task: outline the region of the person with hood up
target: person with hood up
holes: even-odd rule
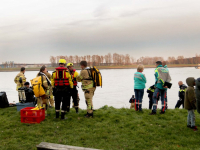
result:
[[[195,91],[197,103],[197,111],[200,115],[200,79],[199,77],[196,81],[196,86]]]
[[[190,77],[186,79],[186,82],[188,86],[185,93],[185,98],[184,107],[187,111],[188,110],[187,124],[187,128],[188,127],[194,130],[195,131],[197,131],[198,130],[196,126],[195,125],[195,116],[194,111],[196,108],[196,100],[194,87],[195,85],[195,79],[192,77]]]

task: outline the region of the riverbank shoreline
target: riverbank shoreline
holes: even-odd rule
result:
[[[52,108],[47,111],[49,115],[44,121],[39,124],[24,124],[20,122],[20,112],[17,112],[17,108],[15,107],[0,109],[1,120],[0,121],[0,136],[1,140],[0,147],[1,150],[13,149],[18,150],[28,149],[31,150],[36,149],[36,146],[42,142],[55,143],[59,144],[83,147],[89,147],[99,149],[113,149],[117,150],[128,149],[142,150],[155,149],[163,149],[167,150],[176,149],[198,149],[200,145],[199,140],[200,132],[195,132],[191,129],[187,128],[187,110],[179,109],[167,110],[165,114],[159,114],[160,110],[158,110],[157,115],[151,116],[149,114],[151,110],[144,109],[143,112],[137,112],[133,110],[123,108],[119,109],[116,109],[112,107],[105,106],[94,111],[94,118],[87,119],[83,117],[87,110],[80,110],[80,114],[76,114],[74,108],[65,116],[69,118],[63,121],[54,119],[55,115],[55,109]],[[200,127],[200,120],[197,116],[196,125]],[[195,116],[199,115],[195,110]]]
[[[136,69],[137,67],[137,65],[128,65],[124,66],[96,66],[97,68],[102,70],[111,69]],[[190,67],[194,67],[195,70],[195,66],[198,66],[195,64],[177,64],[179,65],[175,64],[170,64],[169,63],[168,68],[179,68]],[[21,69],[19,68],[0,68],[0,72],[13,72],[18,71]],[[26,68],[26,71],[37,71],[41,68],[37,67],[39,68]],[[144,65],[145,68],[155,68],[155,65]],[[56,67],[48,67],[48,71],[54,71]],[[80,67],[74,67],[74,69],[79,70],[80,70]]]

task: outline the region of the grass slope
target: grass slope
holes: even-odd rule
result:
[[[144,112],[135,112],[134,110],[124,109],[117,109],[105,106],[104,107],[95,111],[95,118],[91,119],[87,119],[83,117],[85,111],[81,110],[79,115],[73,110],[67,115],[69,120],[62,121],[54,119],[54,109],[49,109],[50,116],[46,118],[46,120],[40,124],[33,125],[20,123],[20,113],[16,111],[16,108],[12,108],[0,109],[0,150],[35,150],[38,143],[45,142],[56,143],[75,146],[113,150],[126,150],[130,149],[141,150],[146,149],[155,150],[190,149],[200,149],[200,131],[195,132],[192,130],[186,127],[187,111],[185,110],[167,110],[166,114],[162,115],[158,114],[154,116],[149,116],[150,110],[144,110]],[[200,125],[199,115],[196,112],[196,116],[197,120],[195,124]]]

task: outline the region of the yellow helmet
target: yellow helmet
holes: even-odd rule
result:
[[[68,62],[67,67],[73,66],[73,63],[69,63]]]
[[[66,64],[66,60],[64,59],[60,59],[59,62],[59,64]]]

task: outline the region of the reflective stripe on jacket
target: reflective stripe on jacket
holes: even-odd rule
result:
[[[136,72],[134,75],[134,89],[145,89],[146,85],[145,87],[146,82],[146,78],[145,75],[140,72]]]
[[[77,76],[79,75],[77,71],[72,71],[74,72],[70,72],[70,73],[72,77],[73,85],[76,86],[77,86]]]
[[[166,82],[170,82],[171,81],[171,77],[169,73],[168,69],[165,68],[161,65],[159,65],[155,70],[155,76],[156,82],[155,86],[160,89],[163,90],[167,90],[167,89],[163,87],[165,83]]]
[[[21,73],[18,73],[14,80],[14,82],[17,84],[16,87],[17,92],[19,88],[23,87],[25,82],[26,82],[26,78],[23,72],[19,72]],[[20,79],[22,82],[23,83],[20,83]]]
[[[77,76],[77,80],[78,82],[82,82],[82,89],[85,90],[89,89],[94,87],[94,83],[92,79],[89,75],[88,71],[91,71],[87,69],[87,68],[82,70],[81,70],[80,74]]]
[[[58,70],[54,71],[52,74],[51,83],[53,88],[56,86],[70,86],[68,87],[73,88],[73,84],[71,76],[69,72],[64,69],[66,71],[62,71],[62,78],[59,77],[59,73]]]

